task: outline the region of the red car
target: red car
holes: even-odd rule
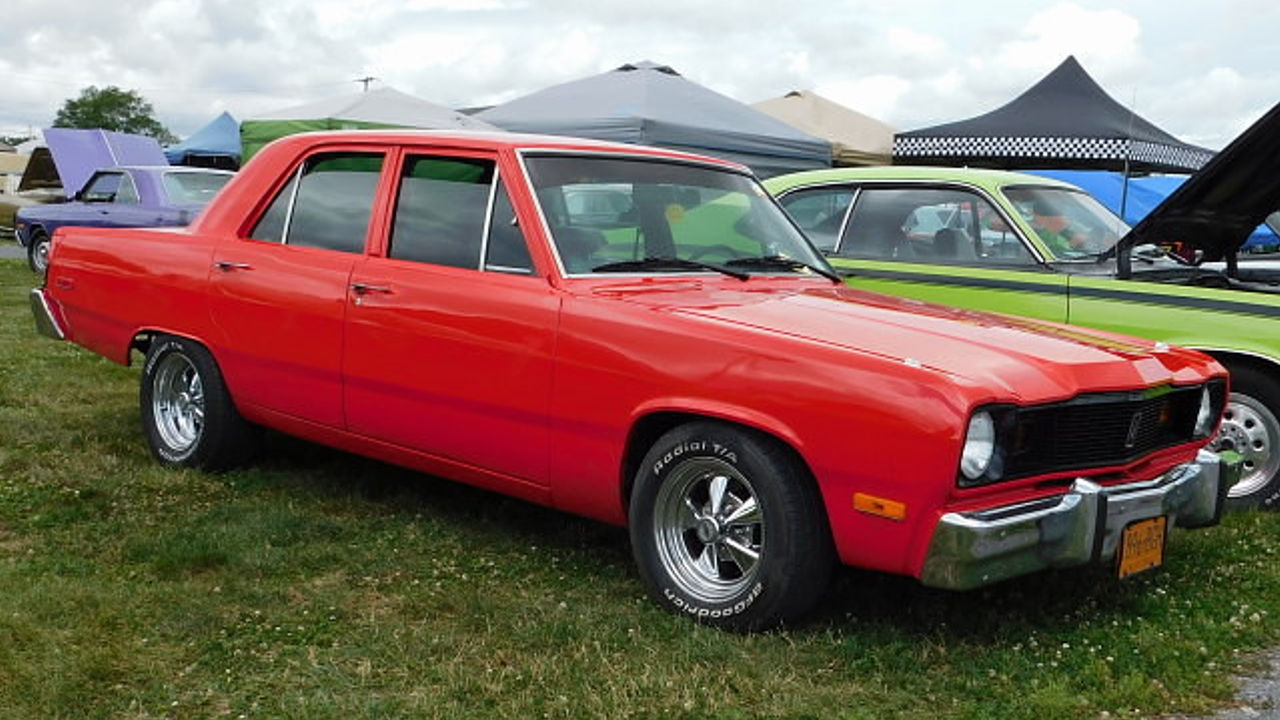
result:
[[[1050,567],[1112,561],[1123,576],[1161,563],[1167,529],[1214,524],[1237,466],[1201,449],[1215,430],[1227,390],[1225,370],[1205,354],[1047,323],[951,309],[846,288],[745,168],[701,157],[633,146],[515,135],[370,131],[300,135],[278,141],[255,158],[188,229],[63,229],[54,238],[46,286],[31,293],[38,327],[123,363],[144,352],[140,410],[154,456],[169,465],[217,469],[245,461],[261,425],[630,528],[639,571],[658,603],[707,623],[733,629],[764,629],[796,618],[820,598],[836,560],[960,590]]]

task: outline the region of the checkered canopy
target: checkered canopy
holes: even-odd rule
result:
[[[1084,70],[1073,57],[1068,57],[1060,66],[1013,101],[989,113],[971,119],[897,134],[894,143],[894,163],[901,164],[961,165],[1015,169],[1049,168],[1129,170],[1133,172],[1194,172],[1212,157],[1214,152],[1178,140],[1112,99]]]

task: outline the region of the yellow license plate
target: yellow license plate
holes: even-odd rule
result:
[[[1117,566],[1118,576],[1122,578],[1160,566],[1164,559],[1167,519],[1164,515],[1132,523],[1124,529],[1119,547]]]

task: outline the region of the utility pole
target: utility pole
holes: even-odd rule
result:
[[[378,80],[378,78],[371,76],[363,76],[365,77],[356,78],[353,82],[361,83],[363,86],[363,92],[368,92],[368,88],[370,83],[374,81]]]

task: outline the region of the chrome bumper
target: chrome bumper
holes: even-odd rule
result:
[[[1123,529],[1134,521],[1165,515],[1173,525],[1190,528],[1215,525],[1221,517],[1228,489],[1240,478],[1241,461],[1238,455],[1222,456],[1202,449],[1194,461],[1175,468],[1154,480],[1104,487],[1080,477],[1065,494],[1044,499],[972,512],[944,514],[936,527],[920,578],[924,585],[959,590],[974,588],[1043,569],[1113,560]]]
[[[35,321],[37,330],[41,334],[54,339],[62,340],[66,339],[66,334],[53,315],[43,289],[38,288],[31,290],[29,297],[31,308]]]

